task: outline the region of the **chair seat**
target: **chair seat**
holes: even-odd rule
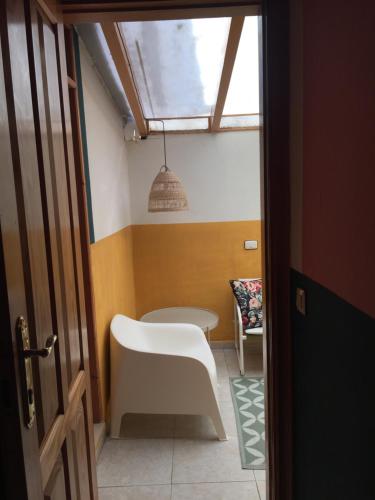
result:
[[[263,329],[262,327],[258,327],[256,328],[246,329],[245,332],[248,335],[262,335],[263,333]]]

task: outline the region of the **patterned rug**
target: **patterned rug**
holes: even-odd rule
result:
[[[260,377],[230,377],[233,405],[235,411],[241,459],[243,469],[265,469],[265,431],[264,396],[264,379]]]

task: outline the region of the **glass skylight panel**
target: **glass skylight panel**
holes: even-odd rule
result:
[[[215,106],[221,75],[230,25],[230,18],[214,18],[208,19],[174,20],[118,23],[126,44],[133,74],[139,94],[145,118],[173,118],[209,116]]]
[[[220,124],[220,128],[240,128],[255,127],[259,127],[260,123],[260,119],[258,113],[257,115],[241,116],[222,116]]]
[[[164,123],[166,131],[178,131],[201,130],[208,130],[208,118],[194,118],[192,119],[179,119],[165,120]],[[159,121],[149,120],[149,127],[150,131],[157,132],[161,132],[163,129],[163,124]]]
[[[248,114],[259,113],[259,65],[258,42],[258,17],[253,16],[246,17],[243,28],[228,91],[224,108],[223,115]]]

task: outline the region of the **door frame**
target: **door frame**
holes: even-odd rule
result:
[[[269,500],[290,500],[292,496],[292,417],[293,413],[292,390],[292,348],[290,324],[290,301],[289,292],[290,248],[289,235],[290,225],[289,151],[289,0],[209,0],[200,4],[195,0],[153,0],[151,10],[150,3],[144,0],[131,0],[126,2],[99,2],[87,4],[78,1],[63,5],[64,20],[69,23],[135,20],[151,20],[242,15],[253,13],[260,6],[262,13],[262,35],[263,107],[263,126],[261,132],[262,235],[267,244],[263,246],[263,268],[265,272],[265,311],[266,325],[264,339],[264,363],[266,382],[266,410],[267,424],[266,441],[268,463],[267,482]]]
[[[290,500],[292,496],[293,401],[292,396],[292,348],[290,324],[290,289],[289,285],[290,251],[289,237],[290,223],[289,176],[289,23],[288,0],[262,0],[263,78],[263,119],[261,159],[262,219],[262,232],[267,245],[263,245],[263,260],[265,272],[265,312],[266,324],[264,342],[266,355],[264,359],[266,383],[266,442],[268,463],[267,478],[267,500]],[[243,15],[250,7],[261,3],[249,0],[208,0],[203,4],[197,4],[196,0],[154,0],[152,12],[148,1],[143,0],[113,3],[109,2],[93,3],[79,2],[62,5],[61,1],[51,0],[37,0],[49,18],[54,23],[62,21],[66,23],[121,20],[127,15],[142,15],[144,19],[151,19],[156,14],[165,18],[199,16],[211,16],[215,8],[215,15]]]
[[[90,240],[88,194],[90,190],[89,180],[85,174],[84,144],[82,138],[83,109],[80,109],[79,87],[80,67],[75,53],[74,40],[75,33],[72,27],[65,26],[64,32],[67,67],[72,138],[74,158],[78,204],[78,212],[82,252],[82,269],[83,273],[88,343],[92,406],[94,423],[104,422],[105,414],[100,395],[100,381],[95,310],[90,244]]]
[[[264,131],[261,164],[261,173],[263,237],[266,242],[263,258],[265,272],[266,308],[266,334],[264,342],[266,356],[265,363],[265,373],[267,392],[266,403],[268,468],[267,475],[267,500],[289,500],[293,498],[293,412],[292,373],[292,337],[290,325],[290,225],[289,118],[289,0],[263,0],[263,100]]]

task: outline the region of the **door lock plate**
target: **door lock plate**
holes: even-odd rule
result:
[[[30,351],[30,342],[28,326],[27,322],[24,317],[20,316],[17,321],[16,330],[18,340],[21,346],[21,366],[22,374],[24,379],[23,390],[24,412],[25,424],[28,428],[32,428],[35,418],[35,404],[34,391],[32,367],[32,362],[30,357],[24,356],[24,353]]]

